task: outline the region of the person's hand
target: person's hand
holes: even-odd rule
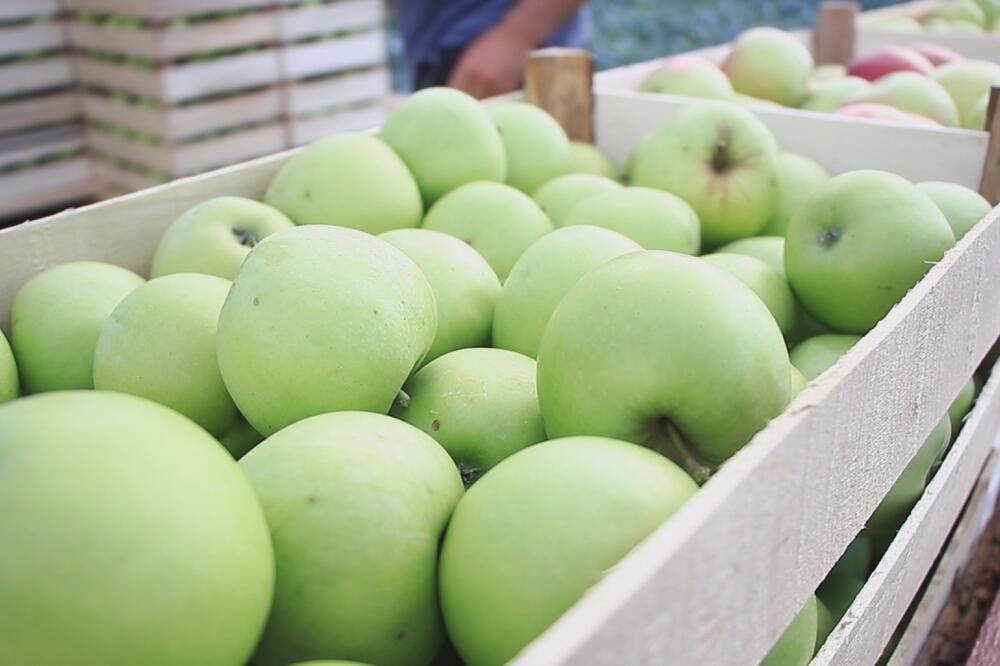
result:
[[[462,90],[479,99],[514,91],[519,87],[528,56],[534,45],[530,38],[507,26],[500,24],[486,32],[464,50],[458,60],[449,78],[447,85]]]

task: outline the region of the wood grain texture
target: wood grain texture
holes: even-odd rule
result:
[[[855,21],[860,10],[859,3],[830,0],[821,3],[816,30],[814,34],[814,59],[818,65],[837,64],[846,65],[853,59],[855,50]]]
[[[532,53],[526,66],[524,80],[524,93],[526,101],[544,109],[558,121],[571,140],[592,143],[594,138],[593,123],[593,94],[592,90],[593,62],[589,52],[579,49],[550,48],[538,50]]]
[[[986,121],[990,139],[985,159],[982,178],[979,188],[980,193],[990,202],[994,205],[1000,202],[1000,87],[992,87],[989,101]]]
[[[888,316],[837,364],[802,393],[790,407],[722,468],[686,506],[617,565],[569,611],[513,662],[521,666],[652,664],[744,665],[761,659],[859,530],[969,377],[1000,331],[1000,300],[992,296],[1000,285],[1000,264],[994,260],[1000,248],[1000,210],[995,210],[940,261]]]
[[[996,373],[986,386],[949,454],[844,618],[828,639],[823,649],[813,662],[813,666],[853,666],[877,661],[930,571],[978,480],[1000,432],[1000,373]]]
[[[892,654],[888,666],[911,666],[917,662],[941,612],[947,603],[954,584],[970,557],[974,546],[988,524],[996,503],[995,484],[998,467],[998,452],[993,449],[959,522],[956,526],[925,590],[898,644]]]
[[[998,595],[994,602],[986,621],[977,640],[975,647],[968,661],[966,666],[995,666],[1000,663],[1000,595]]]

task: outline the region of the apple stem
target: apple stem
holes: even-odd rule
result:
[[[659,417],[652,422],[649,435],[645,442],[646,446],[664,455],[680,466],[700,485],[704,484],[710,477],[713,470],[700,462],[685,442],[679,431],[673,423],[665,417]]]

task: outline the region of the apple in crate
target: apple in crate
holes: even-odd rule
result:
[[[471,485],[506,457],[547,438],[537,400],[535,360],[524,355],[501,349],[479,348],[459,350],[441,357],[420,370],[404,385],[403,392],[390,414],[418,428],[436,440],[455,461],[466,485]]]
[[[785,275],[784,260],[784,238],[780,236],[759,236],[738,240],[721,247],[715,252],[740,254],[753,257],[761,260],[783,276]]]
[[[331,411],[360,410],[387,413],[404,382],[430,349],[437,329],[437,311],[432,288],[418,267],[406,255],[385,241],[356,230],[315,224],[272,234],[254,248],[234,282],[219,317],[217,347],[220,372],[232,397],[249,424],[265,436],[306,417]]]
[[[846,76],[841,78],[836,78],[820,81],[813,84],[806,99],[800,107],[804,110],[823,112],[832,112],[864,96],[870,89],[871,83],[860,77]]]
[[[216,353],[216,335],[219,316],[232,282],[211,275],[181,273],[154,279],[138,287],[117,306],[104,324],[94,353],[94,385],[96,389],[132,394],[160,403],[186,416],[217,437],[227,432],[237,421],[238,413],[222,379]]]
[[[848,334],[823,334],[809,338],[799,343],[790,351],[790,359],[793,365],[810,381],[818,377],[824,372],[831,367],[860,340],[860,336]]]
[[[5,335],[0,330],[0,403],[9,401],[18,397],[20,390],[18,371],[14,357]]]
[[[929,60],[914,49],[898,46],[887,46],[864,54],[858,57],[849,64],[847,74],[870,81],[875,81],[887,75],[897,72],[912,72],[929,76],[935,67]]]
[[[789,153],[780,153],[777,158],[779,194],[777,207],[770,221],[760,232],[762,236],[783,236],[794,213],[820,186],[829,180],[830,176],[829,172],[815,161],[800,155]]]
[[[648,250],[665,250],[694,255],[698,254],[701,244],[699,219],[692,207],[681,198],[671,193],[656,189],[640,187],[627,187],[599,194],[572,208],[563,223],[565,227],[582,225],[602,227],[626,236]]]
[[[933,66],[938,67],[946,64],[965,60],[964,56],[948,48],[936,44],[928,43],[914,45],[912,49],[926,58]]]
[[[554,178],[569,173],[571,166],[571,150],[569,140],[560,124],[543,110],[535,106],[520,102],[504,102],[490,107],[489,112],[495,122],[503,143],[506,156],[507,168],[505,182],[531,196],[543,185]]]
[[[959,111],[952,97],[942,85],[927,76],[911,72],[898,72],[879,78],[861,101],[864,102],[889,105],[904,111],[926,117],[948,127],[955,127],[959,125]]]
[[[272,233],[295,226],[286,216],[275,208],[259,202],[239,197],[226,196],[211,199],[193,207],[170,225],[159,242],[152,261],[151,274],[153,278],[175,273],[203,273],[230,280],[234,278],[247,254],[262,239]]]
[[[733,49],[721,67],[730,80],[736,92],[777,103],[786,106],[797,107],[806,96],[808,83],[814,68],[813,58],[808,48],[794,36],[786,32],[772,28],[755,28],[742,33],[733,45]]]
[[[601,193],[620,189],[621,185],[617,182],[609,178],[592,174],[574,173],[555,178],[547,183],[534,193],[533,198],[546,214],[556,228],[564,226],[564,221],[570,211],[585,199]]]
[[[428,212],[423,222],[423,228],[449,234],[469,244],[486,259],[501,281],[505,280],[514,264],[527,247],[553,229],[551,222],[535,201],[521,191],[507,185],[483,181],[460,186],[438,201]]]
[[[597,437],[572,437],[535,444],[503,461],[469,489],[456,508],[442,546],[440,569],[441,604],[448,633],[467,666],[500,666],[511,659],[556,620],[624,556],[683,505],[698,490],[694,482],[671,461],[638,445]]]
[[[758,118],[749,111],[736,105],[722,102],[701,102],[686,107],[670,118],[644,142],[637,156],[632,173],[632,185],[660,189],[680,196],[694,209],[701,223],[703,244],[710,247],[758,234],[775,213],[778,203],[777,147],[773,136]]]
[[[877,324],[944,254],[956,241],[945,217],[930,198],[906,179],[885,172],[868,170],[851,172],[834,177],[817,192],[792,220],[785,241],[785,265],[789,281],[796,295],[808,311],[823,323],[837,331],[862,335]]]
[[[538,355],[538,389],[542,413],[549,437],[585,434],[606,436],[644,444],[673,458],[693,474],[701,476],[733,455],[788,404],[790,397],[790,364],[780,329],[765,305],[747,285],[700,259],[670,252],[648,251],[624,255],[588,272],[570,289],[553,314],[544,333]]]
[[[978,193],[968,188],[957,184],[944,182],[926,182],[918,184],[919,188],[930,197],[942,212],[949,224],[958,241],[993,209],[989,202]]]
[[[511,350],[535,358],[545,329],[556,307],[572,286],[589,271],[619,256],[644,249],[639,244],[616,232],[599,227],[581,225],[559,229],[538,240],[527,249],[515,265],[504,285],[494,313],[492,342],[495,347]]]
[[[638,86],[640,91],[709,99],[729,99],[734,91],[729,79],[717,65],[702,57],[691,55],[669,57]]]
[[[941,127],[941,123],[925,116],[904,111],[896,107],[885,104],[864,102],[848,104],[834,111],[837,115],[848,117],[887,121],[905,124],[912,124],[930,127]]]
[[[704,261],[736,278],[751,289],[769,309],[783,335],[787,336],[795,324],[797,317],[797,306],[793,295],[785,277],[759,259],[734,253],[716,253],[701,257]]]
[[[599,175],[617,181],[621,179],[623,173],[611,158],[595,146],[586,142],[570,141],[570,172],[575,173]]]
[[[803,607],[784,631],[759,666],[808,666],[814,655],[817,641],[818,613],[817,600],[815,596],[811,596]]]
[[[450,235],[426,229],[399,229],[382,234],[378,237],[395,246],[410,258],[422,271],[433,289],[437,310],[438,325],[433,344],[424,359],[425,363],[457,349],[489,345],[495,305],[501,291],[500,281],[486,260],[469,245]]]
[[[447,193],[462,185],[479,180],[503,182],[507,171],[507,162],[503,143],[493,121],[484,106],[464,92],[444,87],[436,87],[419,91],[408,97],[386,118],[379,135],[402,159],[414,176],[424,202],[428,207]]]
[[[299,225],[333,225],[352,228],[375,234],[393,229],[419,226],[423,209],[417,184],[404,163],[388,145],[372,135],[356,133],[341,133],[315,142],[286,162],[268,186],[264,201],[279,210]]]
[[[127,295],[144,282],[143,278],[124,268],[99,262],[73,262],[47,269],[24,284],[15,295],[11,309],[12,345],[24,392],[28,394],[46,391],[93,388],[93,360],[95,347],[103,325],[113,310]]]
[[[438,546],[448,520],[463,491],[460,474],[444,449],[420,430],[389,416],[364,412],[336,412],[305,419],[271,436],[244,457],[239,463],[262,505],[274,543],[276,572],[274,601],[267,626],[252,663],[262,666],[278,666],[302,660],[349,658],[379,664],[426,666],[440,649],[443,639],[436,585]]]
[[[980,130],[984,129],[984,123],[979,119],[976,107],[980,100],[989,94],[992,86],[1000,86],[1000,64],[978,60],[965,60],[940,67],[933,73],[932,78],[945,88],[953,99],[959,112],[962,128]]]
[[[0,486],[0,505],[18,508],[0,516],[0,615],[3,619],[2,661],[6,664],[190,664],[226,666],[247,663],[264,627],[273,594],[274,560],[264,516],[249,484],[227,452],[202,429],[175,412],[139,397],[107,392],[67,391],[26,398],[0,406],[0,463],[6,479]]]

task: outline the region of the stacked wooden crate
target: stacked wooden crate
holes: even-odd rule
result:
[[[136,0],[67,0],[65,4],[76,12],[69,28],[76,49],[83,110],[88,125],[88,142],[95,159],[98,178],[104,192],[132,190],[310,142],[332,132],[374,126],[381,121],[389,87],[381,0]]]
[[[60,4],[54,0],[38,0],[31,2],[4,0],[0,3],[0,193],[0,220],[22,215],[31,211],[86,198],[92,190],[91,168],[84,155],[85,136],[74,89],[74,70]]]

